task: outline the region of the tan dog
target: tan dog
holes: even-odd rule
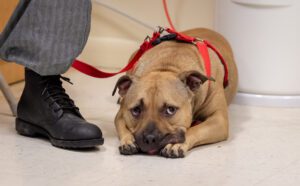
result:
[[[160,152],[162,156],[173,158],[184,157],[187,151],[196,146],[222,141],[227,139],[228,135],[228,113],[227,106],[233,98],[237,90],[237,71],[232,51],[227,41],[219,34],[211,30],[200,28],[186,31],[182,33],[190,36],[205,39],[217,48],[223,56],[228,64],[229,72],[229,85],[225,90],[223,86],[224,68],[216,54],[212,51],[209,52],[212,66],[211,75],[216,81],[211,81],[207,78],[202,58],[195,45],[173,41],[166,41],[154,47],[143,55],[135,69],[119,79],[116,85],[121,96],[120,109],[115,119],[115,123],[121,144],[119,148],[121,154],[131,155],[141,151],[146,153],[153,154]],[[202,122],[198,125],[191,127],[192,122],[196,120]]]

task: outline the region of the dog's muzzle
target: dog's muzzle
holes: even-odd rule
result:
[[[147,126],[143,131],[138,133],[134,135],[135,137],[136,143],[142,152],[144,152],[152,155],[157,153],[168,144],[172,144],[181,143],[185,142],[185,133],[181,130],[178,131],[173,134],[169,133],[168,134],[164,134],[157,128],[155,123],[151,122]]]

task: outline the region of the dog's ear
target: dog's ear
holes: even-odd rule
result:
[[[209,79],[207,76],[206,76],[197,71],[186,71],[188,72],[183,72],[183,73],[179,75],[179,77],[183,83],[185,83],[189,88],[191,91],[195,91],[200,88],[200,86],[206,82],[207,80],[214,81],[215,81],[215,79],[210,77]]]
[[[119,91],[118,92],[121,97],[122,97],[126,94],[132,83],[133,82],[131,77],[127,75],[123,75],[125,76],[120,77],[116,84],[112,94],[112,96],[114,96],[118,88]]]

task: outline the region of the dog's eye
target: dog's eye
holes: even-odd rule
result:
[[[164,114],[167,116],[172,116],[176,113],[177,109],[176,107],[172,106],[167,106],[165,109]]]
[[[142,108],[139,106],[137,106],[131,109],[131,113],[134,117],[138,117],[141,113],[142,112]]]

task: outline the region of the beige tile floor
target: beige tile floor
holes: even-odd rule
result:
[[[110,96],[117,77],[99,80],[90,78],[71,70],[67,75],[72,78],[74,85],[65,85],[71,95],[76,101],[82,112],[88,120],[100,126],[103,131],[106,143],[98,149],[91,151],[78,151],[64,150],[52,147],[46,140],[28,138],[17,135],[14,129],[14,119],[10,114],[9,109],[2,96],[0,98],[0,168],[0,186],[12,186],[16,185],[25,186],[70,185],[74,186],[101,185],[131,186],[138,185],[170,185],[174,186],[179,185],[245,186],[249,185],[292,186],[300,185],[300,109],[264,108],[230,105],[230,118],[231,122],[230,131],[231,135],[228,141],[200,147],[193,150],[183,159],[166,159],[161,157],[140,155],[130,156],[121,156],[118,151],[118,141],[114,127],[113,119],[118,107],[115,103],[118,98]],[[23,82],[12,87],[15,94],[19,96],[23,87]]]

